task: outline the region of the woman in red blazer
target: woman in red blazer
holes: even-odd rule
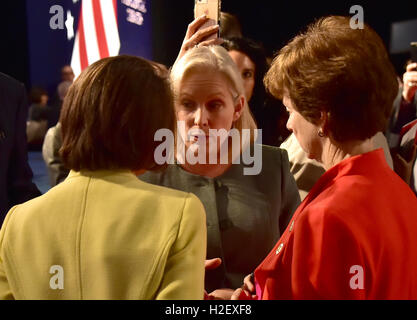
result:
[[[327,170],[297,210],[284,233],[272,251],[254,272],[254,277],[246,277],[244,287],[235,292],[233,298],[246,297],[264,299],[417,299],[417,199],[411,190],[389,167],[385,160],[382,149],[374,150],[370,138],[379,131],[383,131],[398,88],[395,72],[381,39],[368,25],[361,29],[351,29],[349,18],[332,16],[322,19],[310,26],[306,32],[296,37],[281,50],[265,80],[267,86],[274,96],[282,98],[289,114],[287,126],[294,134],[308,156],[321,162]]]

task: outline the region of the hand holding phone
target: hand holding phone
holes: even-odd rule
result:
[[[202,15],[197,17],[193,22],[189,24],[185,37],[178,56],[177,61],[190,49],[194,48],[196,46],[202,46],[219,45],[223,43],[222,39],[218,37],[220,29],[219,23],[213,24],[214,19],[210,19],[207,14],[203,13]],[[220,0],[213,0],[206,0],[207,3],[203,3],[204,0],[196,0],[195,14],[207,11],[203,10],[204,5],[208,5],[210,1],[212,1],[220,7]],[[208,14],[211,14],[209,9],[214,7],[212,2],[210,6],[206,6]],[[220,9],[217,15],[220,18]],[[205,25],[210,25],[208,24],[212,25],[206,28]]]
[[[220,21],[221,0],[195,0],[194,18],[196,19],[204,15],[209,19],[199,28],[203,29],[217,25],[219,25]],[[219,31],[217,34],[212,34],[204,40],[211,40],[215,39],[219,37]]]

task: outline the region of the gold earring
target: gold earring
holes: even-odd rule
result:
[[[325,135],[322,129],[321,128],[318,132],[318,136],[322,138],[325,136]]]

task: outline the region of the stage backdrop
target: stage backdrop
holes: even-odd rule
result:
[[[53,95],[57,85],[60,81],[60,70],[64,65],[72,64],[76,74],[90,64],[103,57],[121,54],[127,54],[139,56],[149,59],[153,59],[152,48],[152,41],[151,0],[53,0],[41,1],[27,0],[27,19],[29,48],[30,81],[32,86],[41,86],[45,88]]]

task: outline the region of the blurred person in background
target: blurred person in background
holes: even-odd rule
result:
[[[59,84],[57,88],[57,98],[54,103],[50,105],[50,110],[48,116],[48,128],[50,128],[54,126],[58,123],[61,109],[63,104],[64,99],[69,89],[72,84],[72,82],[68,81],[64,81]]]
[[[48,173],[49,180],[51,188],[64,181],[68,175],[70,171],[64,164],[60,155],[59,151],[62,145],[62,127],[60,122],[58,122],[57,125],[49,129],[45,137],[42,149],[42,154]]]
[[[263,79],[269,67],[264,49],[261,45],[250,39],[244,38],[230,38],[225,40],[222,46],[226,48],[241,73],[245,89],[245,94],[249,104],[252,113],[259,129],[262,129],[262,143],[268,145],[277,146],[286,138],[289,133],[285,127],[285,120],[281,122],[281,118],[286,116],[281,102],[267,94],[263,83]]]
[[[406,183],[410,185],[411,189],[417,194],[417,176],[416,153],[416,148],[417,140],[416,136],[417,108],[417,62],[409,60],[406,65],[406,69],[402,79],[398,79],[399,87],[398,95],[395,100],[394,105],[386,135],[388,137],[394,162],[394,168],[397,173]]]
[[[393,154],[394,166],[396,173],[407,183],[417,196],[417,129],[417,120],[415,120],[402,128],[400,135],[401,140],[399,146],[393,150]]]
[[[4,74],[0,73],[0,227],[3,222],[4,218],[11,207],[24,202],[41,195],[41,193],[32,181],[33,174],[28,162],[26,128],[26,122],[28,110],[28,104],[26,92],[24,85]]]
[[[395,100],[388,128],[386,134],[391,148],[396,148],[400,142],[400,133],[403,126],[417,118],[417,97],[416,93],[417,89],[417,63],[410,60],[406,64],[406,69],[401,82],[401,78],[398,82],[399,84],[399,89],[398,94]]]
[[[61,124],[58,122],[49,129],[46,133],[42,148],[42,155],[46,165],[51,188],[65,180],[68,175],[70,170],[63,164],[59,151],[62,144],[62,131]],[[69,80],[61,83],[58,87],[59,104],[52,108],[49,120],[51,124],[56,121],[58,121],[64,99],[72,83]]]
[[[31,104],[29,108],[29,113],[28,120],[26,126],[27,140],[29,149],[35,151],[39,150],[42,146],[43,141],[48,128],[48,120],[50,115],[51,109],[48,105],[49,97],[47,91],[42,88],[38,87],[33,87],[30,93],[30,100]]]
[[[61,81],[64,82],[70,82],[72,83],[74,81],[75,75],[71,66],[70,65],[66,65],[62,67],[61,72]]]
[[[29,114],[28,119],[32,121],[42,121],[48,119],[48,111],[49,113],[48,104],[49,98],[48,94],[46,90],[40,87],[35,87],[31,89],[29,96],[31,104],[29,108]]]
[[[225,40],[222,46],[226,49],[238,68],[243,81],[245,92],[245,96],[248,102],[251,111],[254,117],[259,129],[263,129],[264,120],[262,116],[264,111],[265,97],[265,89],[263,83],[263,78],[267,71],[268,67],[265,54],[262,47],[250,39],[242,38],[230,38]]]
[[[64,97],[70,86],[73,82],[75,78],[75,75],[71,66],[70,65],[66,65],[61,68],[60,72],[60,76],[61,80],[57,86],[50,103],[51,110],[50,115],[48,121],[48,129],[56,125],[58,121],[59,117],[59,113],[62,106],[63,97]]]

